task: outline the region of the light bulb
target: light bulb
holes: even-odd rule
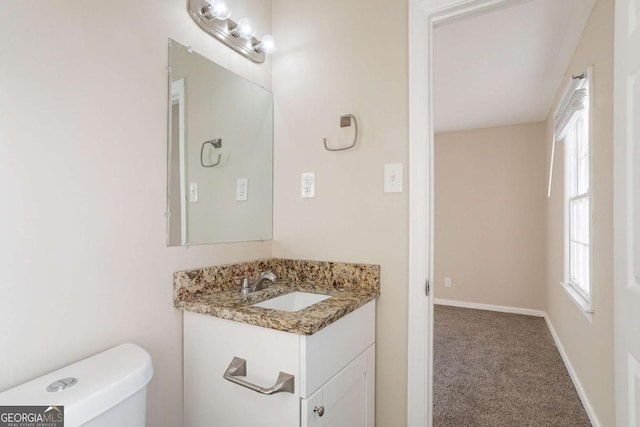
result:
[[[259,52],[263,52],[267,54],[269,54],[273,53],[276,49],[275,43],[273,37],[274,36],[268,35],[264,35],[261,40],[254,48],[255,50]]]
[[[245,39],[250,39],[254,36],[256,31],[253,27],[251,20],[247,18],[243,18],[238,21],[236,26],[232,33],[234,36],[239,37]]]
[[[209,4],[202,9],[202,13],[207,19],[212,20],[212,19],[223,20],[229,19],[231,15],[231,10],[224,2],[220,1],[212,0]]]
[[[225,3],[220,1],[216,1],[213,5],[212,8],[216,19],[221,20],[226,20],[230,18],[231,14],[231,10]]]

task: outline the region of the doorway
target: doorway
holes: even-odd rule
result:
[[[410,2],[410,191],[410,237],[409,344],[409,386],[408,413],[409,425],[421,426],[430,424],[432,417],[431,407],[433,364],[433,313],[434,293],[429,291],[435,289],[436,298],[441,281],[436,276],[434,257],[434,193],[434,154],[435,142],[433,101],[435,92],[433,77],[434,73],[434,29],[457,22],[463,19],[492,13],[529,3],[524,1],[481,0],[477,1],[433,0],[435,1]],[[477,77],[472,71],[464,68],[461,72],[471,79]],[[462,102],[474,103],[462,96]],[[509,305],[505,301],[494,305]],[[454,290],[457,282],[452,277]],[[561,68],[563,73],[566,68],[565,63]],[[475,106],[482,108],[483,104]],[[584,22],[588,17],[588,10]]]
[[[572,0],[534,0],[437,26],[433,32],[434,78],[434,342],[434,427],[454,425],[521,425],[526,424],[591,425],[545,322],[547,243],[546,237],[548,120],[577,46],[593,4]]]

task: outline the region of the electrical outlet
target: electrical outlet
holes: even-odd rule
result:
[[[452,287],[452,281],[450,277],[445,277],[445,281],[444,283],[445,287],[450,288]]]
[[[301,173],[301,198],[315,198],[315,176],[314,172]]]
[[[237,179],[236,188],[236,201],[247,201],[248,199],[248,179],[246,178],[239,178]]]

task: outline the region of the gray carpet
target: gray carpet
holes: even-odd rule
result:
[[[545,426],[562,427],[591,425],[543,318],[437,305],[435,309],[434,340],[434,427],[496,427]]]

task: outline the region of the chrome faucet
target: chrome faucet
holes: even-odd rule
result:
[[[247,294],[268,288],[265,282],[269,281],[273,284],[277,279],[276,275],[270,271],[266,272],[262,272],[259,276],[254,282],[250,283],[246,276],[242,276],[236,277],[237,280],[241,280],[241,294]]]

